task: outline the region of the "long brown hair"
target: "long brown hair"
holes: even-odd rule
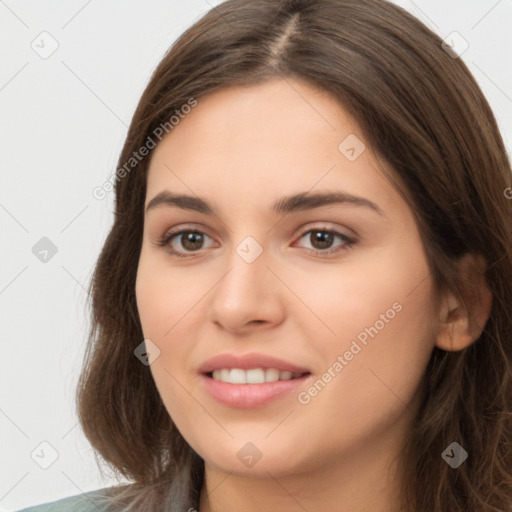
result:
[[[82,428],[95,451],[116,473],[134,482],[112,490],[114,510],[160,511],[197,509],[204,475],[203,461],[184,440],[165,409],[149,370],[133,354],[143,339],[135,298],[135,281],[142,240],[147,173],[151,154],[126,171],[126,162],[184,105],[226,86],[258,84],[271,79],[297,78],[332,94],[353,115],[374,152],[389,163],[418,222],[437,293],[447,289],[460,294],[466,284],[457,272],[456,262],[465,253],[481,254],[488,265],[484,275],[493,297],[491,314],[479,339],[462,351],[444,351],[435,346],[422,382],[422,402],[401,456],[404,510],[419,512],[484,512],[512,510],[512,331],[512,202],[505,191],[511,187],[511,167],[495,118],[484,96],[463,61],[444,51],[441,38],[402,8],[382,0],[228,0],[209,11],[173,44],[151,76],[133,117],[120,158],[115,186],[115,219],[97,262],[90,288],[92,324],[77,393],[78,412]],[[470,453],[467,461],[453,470],[440,455],[455,440]]]

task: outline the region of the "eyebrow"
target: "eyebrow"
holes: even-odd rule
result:
[[[309,194],[309,192],[303,192],[289,196],[285,196],[277,200],[272,206],[272,210],[275,214],[288,213],[312,209],[335,204],[348,204],[354,206],[367,208],[385,217],[383,210],[373,202],[365,198],[344,192],[334,192]],[[214,207],[205,200],[197,196],[170,193],[170,191],[164,190],[151,199],[146,208],[146,213],[161,206],[174,206],[182,209],[194,211],[208,215],[213,215],[218,216],[218,213]]]

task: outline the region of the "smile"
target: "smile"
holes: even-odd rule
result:
[[[276,368],[255,368],[251,369],[231,368],[232,369],[224,368],[215,370],[209,374],[214,380],[232,384],[259,384],[280,381],[286,381],[302,377],[305,374],[302,372],[298,373],[294,373],[290,371],[282,371]]]
[[[264,370],[260,368],[245,370],[233,368],[232,369],[216,370],[210,374],[202,374],[200,378],[207,394],[217,402],[225,406],[242,409],[249,409],[262,407],[281,399],[294,399],[299,392],[307,387],[313,377],[309,372],[300,374],[290,375],[290,372],[279,372],[279,378],[283,373],[285,378],[281,380],[276,377],[278,370],[272,368]],[[268,370],[271,380],[261,380]],[[222,373],[229,381],[224,381],[221,377]],[[245,382],[234,382],[238,379]],[[231,375],[234,375],[233,381]]]

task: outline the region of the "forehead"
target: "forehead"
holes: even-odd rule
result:
[[[183,117],[163,140],[175,139],[170,143],[176,146],[184,143],[197,149],[215,149],[210,146],[213,141],[218,149],[231,149],[225,154],[226,158],[236,148],[243,148],[246,152],[251,148],[255,150],[263,146],[270,149],[274,145],[279,147],[286,141],[288,149],[300,147],[306,138],[310,138],[312,143],[317,143],[322,139],[324,148],[329,146],[336,153],[343,136],[360,131],[356,123],[343,108],[331,95],[306,83],[290,79],[282,79],[251,86],[229,86],[199,99],[196,107],[188,114]],[[165,144],[160,144],[155,151],[158,152]]]
[[[319,189],[343,190],[348,193],[370,197],[382,204],[383,209],[397,199],[397,194],[382,174],[381,167],[355,121],[331,95],[302,82],[288,79],[274,81],[247,87],[227,87],[198,100],[198,104],[172,129],[154,149],[148,173],[147,202],[164,189],[190,195],[196,194],[246,206],[255,201],[261,204],[266,198],[270,209],[273,197]]]

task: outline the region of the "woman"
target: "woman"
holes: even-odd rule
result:
[[[380,0],[229,0],[210,11],[179,38],[156,69],[134,115],[115,176],[116,207],[114,224],[99,258],[91,286],[93,325],[77,396],[81,424],[94,449],[113,468],[133,483],[27,510],[225,511],[234,510],[323,510],[432,512],[509,510],[512,506],[511,397],[512,208],[511,167],[492,111],[465,64],[437,36],[401,8]]]

